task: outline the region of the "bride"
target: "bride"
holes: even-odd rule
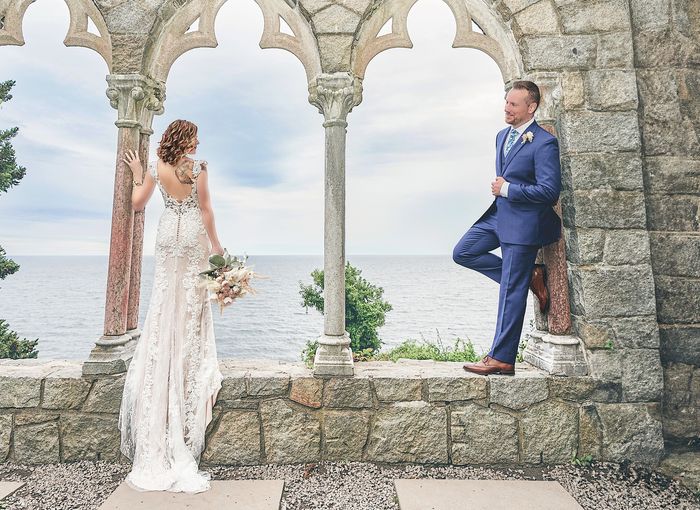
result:
[[[134,462],[126,480],[136,490],[160,490],[194,493],[209,489],[210,474],[198,470],[198,462],[204,446],[206,428],[212,418],[212,409],[223,379],[218,366],[211,310],[206,288],[200,284],[199,273],[208,269],[209,253],[224,254],[217,236],[208,185],[206,161],[191,158],[198,144],[196,125],[186,120],[175,120],[165,130],[157,150],[158,160],[150,163],[146,172],[136,152],[128,151],[124,159],[133,173],[132,205],[135,211],[142,210],[157,186],[166,205],[159,222],[156,241],[154,283],[146,319],[126,376],[119,418],[122,452]]]

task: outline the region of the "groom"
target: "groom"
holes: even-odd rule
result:
[[[528,81],[516,81],[506,96],[505,121],[511,126],[499,132],[496,138],[496,178],[491,185],[491,191],[495,198],[490,207],[464,235],[454,248],[453,258],[456,263],[479,272],[500,284],[497,322],[494,339],[490,352],[479,363],[466,363],[463,369],[482,375],[496,374],[513,375],[516,357],[525,314],[528,288],[532,289],[538,299],[541,311],[546,311],[548,303],[544,266],[534,266],[538,248],[559,240],[561,229],[560,219],[552,207],[559,198],[561,181],[558,140],[538,125],[533,118],[540,101],[540,91],[535,83]],[[489,252],[501,246],[502,258]]]

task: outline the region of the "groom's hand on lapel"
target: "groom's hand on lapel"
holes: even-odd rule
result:
[[[491,191],[494,196],[500,196],[502,186],[506,182],[504,178],[499,176],[496,180],[491,183]]]

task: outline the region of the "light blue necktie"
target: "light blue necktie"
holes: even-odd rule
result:
[[[505,146],[504,149],[504,154],[507,155],[510,150],[515,142],[519,134],[517,130],[513,128],[511,128],[511,130]]]

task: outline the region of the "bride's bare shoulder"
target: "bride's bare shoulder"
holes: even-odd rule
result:
[[[208,167],[208,164],[206,160],[196,160],[192,170],[193,175],[195,178],[199,176],[202,172],[206,172]]]

